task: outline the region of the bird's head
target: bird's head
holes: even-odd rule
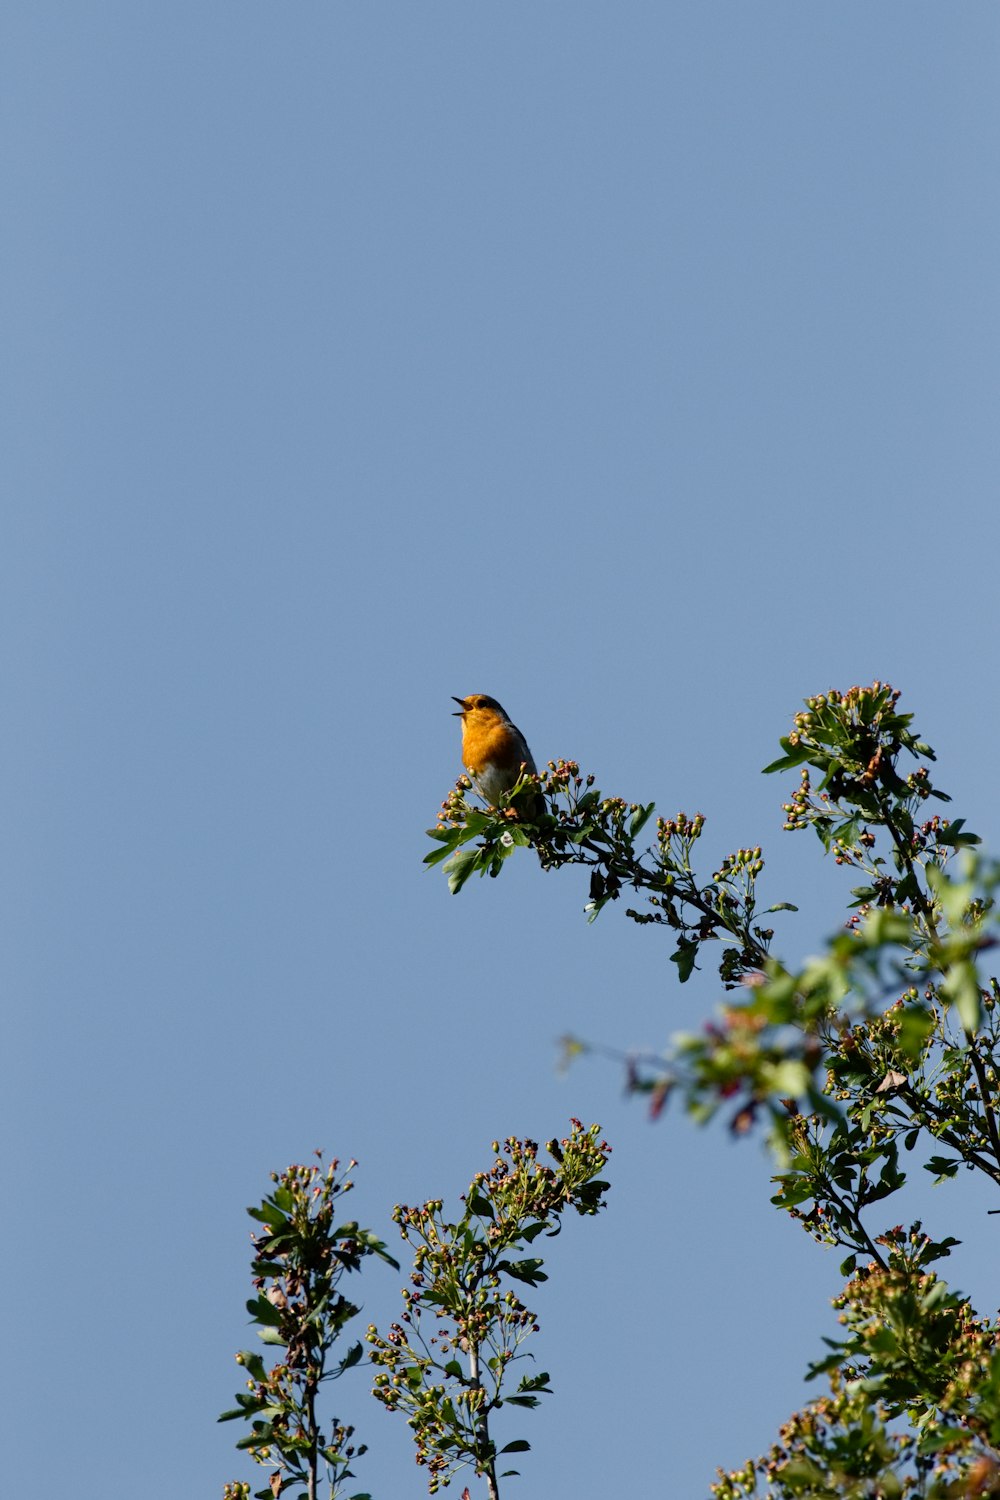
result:
[[[462,698],[453,696],[453,700],[461,706],[454,716],[461,716],[464,722],[468,717],[499,717],[506,720],[507,716],[501,705],[492,697],[482,694],[475,694]]]

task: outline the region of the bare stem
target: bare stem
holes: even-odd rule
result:
[[[994,1155],[1000,1165],[1000,1136],[998,1132],[995,1111],[991,1101],[990,1090],[983,1062],[977,1049],[974,1034],[966,1030],[966,1038],[972,1063],[978,1082],[986,1129]]]
[[[308,1500],[317,1500],[319,1444],[315,1413],[315,1402],[316,1386],[311,1374],[307,1379],[305,1394],[305,1405],[307,1420],[307,1430],[309,1441],[307,1487]]]
[[[680,872],[682,881],[671,886],[666,884],[662,875],[647,868],[640,858],[621,849],[607,850],[585,839],[579,851],[566,851],[560,862],[564,864],[580,864],[586,866],[618,866],[611,872],[635,889],[648,891],[671,905],[686,905],[698,912],[711,924],[711,933],[702,931],[701,936],[713,935],[717,928],[727,932],[740,944],[749,965],[762,968],[767,959],[767,951],[750,933],[750,916],[742,924],[736,916],[721,910],[701,892],[690,872]],[[677,925],[693,930],[697,926],[690,919],[681,917]],[[596,857],[589,859],[584,850]]]
[[[479,1454],[480,1471],[487,1481],[489,1500],[500,1500],[494,1460],[490,1455],[491,1449],[488,1408],[484,1405],[477,1410],[475,1421],[476,1437]],[[480,1375],[479,1348],[470,1344],[469,1353],[470,1377],[470,1389],[483,1391]]]

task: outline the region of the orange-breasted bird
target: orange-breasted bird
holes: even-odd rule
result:
[[[474,693],[464,698],[453,697],[460,707],[456,715],[462,719],[462,761],[477,790],[487,803],[496,807],[502,795],[514,786],[524,770],[531,774],[537,774],[536,766],[523,734],[511,721],[502,706],[491,696]],[[539,795],[526,804],[525,811],[533,820],[544,813],[544,799]]]

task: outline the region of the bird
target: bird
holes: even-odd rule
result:
[[[462,761],[478,792],[489,805],[497,806],[502,796],[515,786],[523,772],[538,775],[536,766],[525,738],[496,699],[484,694],[474,694],[461,698],[453,695],[453,700],[461,706],[454,716],[462,719]],[[522,804],[523,811],[533,822],[544,813],[544,800],[539,794]]]

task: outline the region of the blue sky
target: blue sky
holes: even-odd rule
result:
[[[319,1147],[360,1161],[355,1212],[389,1237],[392,1204],[460,1192],[498,1134],[561,1134],[570,1115],[601,1121],[615,1148],[609,1210],[553,1241],[537,1351],[557,1394],[505,1434],[533,1442],[511,1494],[706,1494],[714,1468],[763,1449],[796,1404],[838,1283],[835,1261],[772,1211],[764,1152],[671,1116],[651,1127],[607,1063],[556,1075],[554,1039],[567,1030],[615,1045],[656,1047],[709,1016],[720,997],[710,971],[678,990],[662,939],[610,910],[588,929],[582,876],[543,875],[530,857],[455,897],[420,864],[438,804],[460,768],[451,694],[493,693],[523,728],[537,759],[576,756],[608,792],[707,814],[705,873],[727,848],[763,843],[771,898],[798,901],[776,945],[793,962],[841,921],[846,883],[806,840],[780,834],[782,786],[759,775],[804,694],[880,677],[896,684],[941,758],[941,783],[995,850],[996,630],[1000,12],[985,3],[683,3],[459,4],[32,2],[6,14],[2,52],[4,531],[0,600],[6,727],[3,918],[9,1067],[6,1114],[9,1494],[28,1494],[42,1465],[80,1496],[212,1494],[247,1471],[215,1417],[240,1383],[232,1352],[247,1342],[248,1220],[271,1172]],[[351,1413],[372,1451],[359,1476],[376,1497],[424,1493],[403,1425],[369,1400],[359,1379]],[[953,1280],[994,1306],[989,1220],[950,1189],[913,1196],[933,1229],[968,1229]],[[371,1272],[365,1317],[391,1318],[400,1278]]]

